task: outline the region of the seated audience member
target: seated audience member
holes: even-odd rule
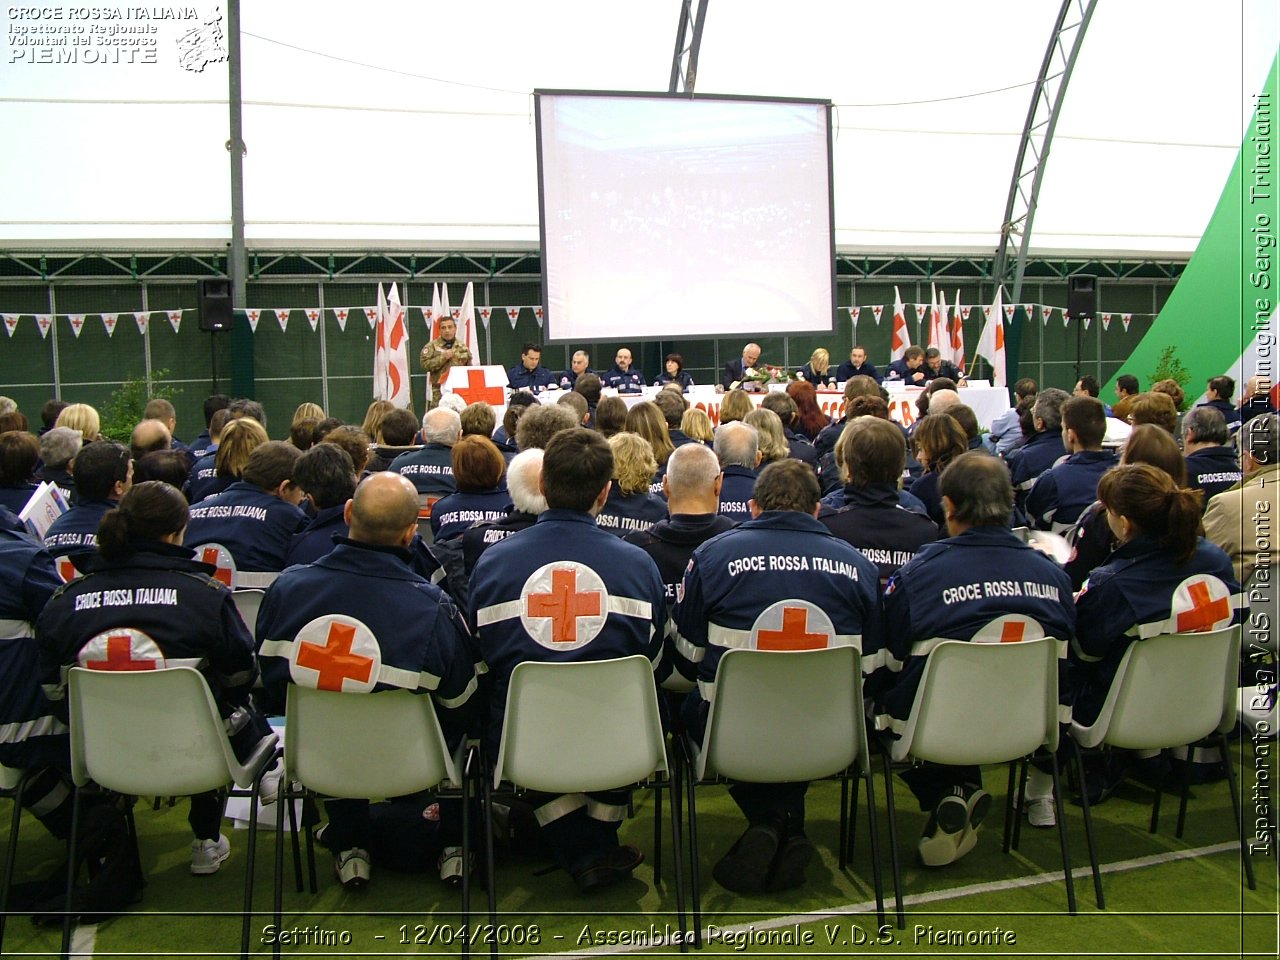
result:
[[[722,391],[729,391],[742,386],[749,371],[753,371],[759,363],[762,351],[760,346],[755,343],[748,343],[743,348],[741,357],[730,361],[726,364],[722,373],[721,385]]]
[[[551,405],[538,404],[528,409],[521,417],[517,425],[516,441],[518,449],[522,452],[534,448],[545,448],[551,439],[556,433],[579,426],[574,411],[557,404]]]
[[[110,441],[97,441],[82,447],[73,467],[78,496],[75,506],[55,520],[45,533],[44,546],[56,558],[70,560],[77,570],[83,570],[89,558],[97,553],[97,534],[102,518],[116,506],[133,483],[133,464],[126,448]]]
[[[1167,393],[1146,392],[1133,397],[1129,407],[1128,422],[1134,426],[1146,423],[1157,425],[1176,438],[1179,436],[1178,429],[1179,416],[1172,399]]]
[[[298,505],[304,493],[292,480],[293,470],[302,454],[290,444],[280,441],[268,441],[255,448],[245,464],[240,479],[215,496],[205,499],[191,509],[191,517],[185,540],[192,545],[220,544],[230,553],[237,571],[256,572],[275,572],[283,569],[292,536],[305,528],[308,519]]]
[[[504,456],[518,452],[516,441],[516,427],[521,416],[531,407],[537,405],[539,401],[526,391],[516,391],[508,400],[507,408],[504,413],[502,422],[495,430],[491,438]]]
[[[431,527],[434,538],[437,542],[456,537],[475,522],[497,522],[512,508],[510,494],[501,484],[505,468],[505,459],[488,437],[472,435],[459,440],[452,448],[452,469],[457,491],[436,501],[432,511]]]
[[[736,388],[725,393],[721,404],[719,421],[720,425],[742,420],[755,406],[749,394],[741,388]]]
[[[101,438],[99,413],[89,404],[73,403],[64,408],[59,414],[55,425],[78,430],[82,436],[82,442],[86,444]]]
[[[15,409],[6,413],[0,414],[0,433],[13,431],[20,432],[29,432],[29,422],[27,416],[20,411]]]
[[[933,346],[926,348],[924,369],[928,380],[940,377],[948,378],[958,385],[966,382],[964,371],[954,365],[951,361],[943,359],[941,352],[938,348]]]
[[[884,377],[884,381],[897,381],[912,385],[922,386],[930,378],[929,373],[925,366],[925,349],[914,345],[906,348],[902,358],[891,362]]]
[[[492,681],[487,743],[492,751],[499,741],[508,686],[513,670],[522,662],[602,660],[641,654],[656,662],[661,654],[664,587],[654,562],[641,550],[598,527],[594,519],[608,496],[614,464],[609,444],[593,431],[574,427],[553,437],[544,453],[541,484],[549,507],[532,527],[490,546],[477,562],[471,584],[471,607],[477,645]],[[534,806],[542,840],[558,864],[584,892],[623,881],[644,859],[638,847],[618,845],[618,830],[626,808],[627,792],[621,783],[614,789],[560,796],[533,793],[525,794]],[[534,589],[582,591],[600,601],[600,618],[568,620],[533,611]]]
[[[312,419],[294,420],[291,426],[290,431],[289,442],[297,448],[301,453],[310,449],[316,441],[316,436],[320,421]]]
[[[509,368],[507,372],[509,387],[513,390],[528,390],[534,393],[539,393],[556,383],[556,377],[550,370],[541,365],[541,346],[531,342],[523,345],[521,353],[521,362]]]
[[[0,396],[0,416],[18,410],[17,402],[6,396]]]
[[[1014,385],[1014,407],[998,415],[992,422],[988,436],[994,452],[1001,457],[1006,457],[1013,450],[1021,446],[1025,441],[1020,428],[1017,404],[1028,397],[1034,397],[1038,391],[1038,386],[1035,380],[1028,378],[1021,378]],[[1077,397],[1079,394],[1079,384],[1077,384]]]
[[[150,661],[156,669],[174,660],[197,662],[220,713],[232,734],[232,748],[241,761],[249,757],[270,728],[251,703],[250,693],[258,673],[252,639],[235,606],[230,590],[210,576],[212,568],[195,560],[193,551],[183,546],[183,531],[188,527],[188,506],[180,491],[165,483],[152,481],[132,487],[102,519],[98,532],[98,553],[86,575],[69,583],[46,604],[36,627],[42,679],[57,703],[64,699],[68,667],[116,666],[116,661]],[[230,854],[230,844],[221,831],[224,797],[219,791],[192,796],[188,820],[196,839],[191,843],[190,872],[197,875],[214,874]],[[118,595],[133,596],[129,604],[87,602]]]
[[[35,473],[39,462],[40,441],[34,434],[18,430],[11,430],[0,434],[0,505],[16,514],[20,513],[36,490]]]
[[[939,377],[931,381],[929,385],[921,394],[917,401],[917,407],[919,411],[918,421],[931,413],[944,413],[949,412],[950,408],[960,405],[962,401],[958,392],[948,379]]]
[[[1070,651],[1071,681],[1068,687],[1073,721],[1089,724],[1096,720],[1124,651],[1135,639],[1182,630],[1207,631],[1240,621],[1241,589],[1226,553],[1200,536],[1202,492],[1176,487],[1168,474],[1144,463],[1116,467],[1101,478],[1098,493],[1119,546],[1103,565],[1093,570],[1076,602],[1077,632]]]
[[[167,398],[153,398],[145,405],[143,413],[143,420],[158,420],[163,423],[170,436],[170,448],[188,453],[190,452],[190,448],[178,439],[176,433],[176,411],[172,403]],[[139,458],[135,454],[135,459]]]
[[[798,370],[796,376],[800,381],[807,382],[815,386],[829,387],[835,378],[830,366],[830,353],[824,348],[818,348],[813,351],[807,363]]]
[[[619,397],[603,397],[597,406],[595,416],[595,427],[606,440],[625,428],[625,423],[628,410],[624,401]]]
[[[167,483],[182,491],[189,477],[190,469],[190,459],[184,451],[175,449],[153,451],[145,454],[134,462],[134,482],[139,483],[156,480]]]
[[[857,376],[867,376],[871,378],[878,384],[882,378],[875,366],[867,361],[867,352],[863,346],[854,346],[850,352],[849,359],[841,363],[834,378],[839,383],[845,383]]]
[[[349,455],[336,443],[322,443],[314,446],[299,458],[293,470],[293,480],[314,512],[303,528],[291,537],[285,559],[285,567],[312,562],[329,553],[337,540],[348,535],[348,526],[345,517],[345,504],[354,495],[358,474]]]
[[[726,650],[743,645],[754,650],[767,632],[777,632],[794,605],[803,612],[809,633],[825,634],[823,646],[850,643],[870,655],[884,645],[876,566],[817,521],[819,487],[811,469],[787,458],[761,470],[751,503],[751,519],[699,546],[692,555],[672,617],[677,647],[687,651],[684,661],[697,661],[697,686],[685,701],[683,713],[689,735],[701,742],[710,707],[704,693],[716,682],[718,665]],[[742,894],[786,890],[803,885],[806,868],[816,852],[805,831],[805,783],[737,783],[729,791],[748,821],[747,830],[714,866],[713,874],[719,885]],[[740,563],[741,558],[798,553],[825,561],[804,573],[757,570]]]
[[[1085,375],[1078,380],[1073,390],[1073,396],[1089,396],[1100,400],[1101,386],[1095,376]],[[1105,412],[1108,417],[1113,417],[1113,410],[1111,406],[1103,402]]]
[[[680,429],[695,442],[710,447],[714,440],[714,427],[708,414],[703,409],[696,407],[691,407],[682,415]]]
[[[507,466],[507,492],[511,499],[512,509],[500,519],[478,523],[464,530],[462,537],[465,576],[469,581],[477,560],[487,547],[532,525],[540,514],[548,508],[540,488],[542,463],[544,452],[541,448],[533,448],[516,455]]]
[[[1218,410],[1222,415],[1230,430],[1241,421],[1241,412],[1234,404],[1235,380],[1228,376],[1223,375],[1208,379],[1207,401],[1197,406],[1207,406]]]
[[[966,435],[955,419],[944,413],[935,413],[918,422],[913,437],[916,458],[923,468],[923,474],[910,486],[910,493],[924,504],[928,515],[940,529],[945,529],[945,511],[939,490],[941,474],[955,458],[966,452],[968,448]]]
[[[571,410],[577,419],[578,425],[588,427],[590,417],[588,404],[585,397],[575,391],[569,391],[558,398],[557,403]]]
[[[1255,376],[1249,378],[1243,391],[1239,409],[1242,423],[1247,422],[1254,416],[1278,413],[1271,397],[1271,378],[1266,376]]]
[[[172,443],[172,437],[167,427],[159,420],[151,419],[141,421],[132,429],[130,441],[130,452],[133,459],[137,460],[147,453],[154,451],[171,449]]]
[[[236,398],[230,403],[227,409],[232,420],[247,418],[255,420],[266,430],[268,426],[264,407],[259,402],[245,398]]]
[[[63,408],[69,405],[68,402],[56,398],[52,398],[44,403],[41,410],[41,416],[42,426],[38,434],[42,436],[56,425],[57,418]]]
[[[1141,391],[1138,378],[1130,374],[1122,374],[1116,379],[1115,392],[1118,401],[1113,405],[1111,416],[1128,423],[1133,401]]]
[[[205,427],[204,431],[193,440],[188,451],[193,461],[197,461],[208,453],[212,452],[216,446],[217,433],[213,429],[213,420],[216,413],[221,410],[226,410],[230,403],[230,398],[223,394],[215,394],[206,398],[202,405]],[[226,422],[228,415],[223,415],[222,424]]]
[[[968,449],[984,452],[990,452],[983,442],[981,431],[976,412],[970,407],[963,403],[955,403],[945,407],[945,412],[956,420],[964,431],[968,441]]]
[[[578,350],[572,355],[569,368],[560,373],[557,379],[557,384],[561,390],[573,390],[578,377],[587,373],[595,373],[590,368],[590,357],[585,351]]]
[[[1027,439],[1024,445],[1008,457],[1007,461],[1019,507],[1039,476],[1067,455],[1061,431],[1061,407],[1070,397],[1065,391],[1055,388],[1046,388],[1038,394],[1031,408],[1031,419],[1034,431]]]
[[[462,427],[462,436],[467,437],[483,437],[487,440],[492,439],[494,430],[498,427],[498,416],[494,411],[493,407],[482,400],[478,400],[474,403],[467,404],[467,408],[457,415]]]
[[[615,356],[615,364],[600,378],[603,385],[615,390],[620,394],[638,394],[643,392],[646,383],[643,373],[632,366],[632,353],[629,348],[619,348]]]
[[[364,432],[362,428],[351,424],[345,424],[328,433],[321,442],[335,444],[345,451],[351,459],[357,478],[361,477],[366,471],[371,451]]]
[[[684,357],[678,353],[668,353],[664,359],[664,370],[654,382],[654,386],[662,387],[670,383],[678,384],[683,393],[695,385],[693,377],[684,368]]]
[[[477,683],[474,664],[466,645],[466,628],[456,607],[441,591],[411,569],[409,547],[417,533],[418,493],[406,477],[385,472],[369,476],[343,508],[350,534],[312,564],[289,568],[267,591],[257,620],[264,704],[276,712],[283,712],[289,684],[334,689],[325,675],[305,665],[295,651],[302,646],[323,646],[327,637],[308,632],[314,619],[336,615],[356,624],[350,656],[371,655],[382,669],[364,682],[348,679],[338,681],[339,692],[355,694],[404,689],[432,695],[447,741],[456,746],[466,729],[467,705]],[[364,887],[370,881],[372,836],[368,800],[337,799],[324,802],[329,822],[322,839],[333,853],[339,883],[349,889]]]
[[[452,410],[460,416],[468,404],[465,399],[455,392],[442,393],[440,401],[438,405]]]
[[[397,409],[389,400],[374,400],[369,404],[362,424],[362,428],[368,437],[370,443],[380,443],[381,425],[387,414]],[[415,433],[417,428],[417,422],[415,416]],[[412,411],[404,411],[413,416]]]
[[[643,401],[634,405],[628,410],[624,430],[637,435],[649,442],[656,467],[657,483],[656,487],[652,492],[661,492],[661,476],[665,469],[670,455],[675,448],[667,426],[667,420],[660,407],[652,401]]]
[[[1185,415],[1182,426],[1183,451],[1186,457],[1187,487],[1204,491],[1206,508],[1212,497],[1240,482],[1243,476],[1235,449],[1229,445],[1229,432],[1227,424],[1217,409],[1206,404],[1198,406]]]
[[[259,422],[252,418],[243,417],[229,421],[223,428],[216,451],[193,464],[184,492],[189,502],[194,505],[227,489],[230,485],[239,480],[253,450],[269,441],[266,432]]]
[[[822,428],[813,441],[819,459],[834,449],[836,442],[849,419],[849,411],[855,399],[860,396],[879,397],[881,388],[873,378],[859,375],[846,381],[843,393],[843,415],[840,420]],[[802,426],[801,432],[805,432]]]
[[[1167,378],[1152,383],[1151,392],[1156,393],[1162,393],[1168,395],[1171,399],[1177,412],[1177,423],[1175,429],[1175,438],[1180,439],[1182,435],[1182,422],[1183,416],[1182,412],[1185,399],[1185,393],[1180,384],[1175,380]]]
[[[1103,563],[1117,547],[1117,541],[1108,523],[1105,509],[1100,501],[1096,500],[1081,513],[1069,536],[1072,552],[1064,568],[1072,580],[1073,590],[1079,591],[1092,570]],[[1144,424],[1134,428],[1124,448],[1120,461],[1121,465],[1144,463],[1155,467],[1168,474],[1177,487],[1186,486],[1186,469],[1184,459],[1173,438],[1163,430],[1151,424]]]
[[[1068,577],[1055,562],[1025,544],[1009,530],[1014,494],[1006,468],[995,458],[975,450],[956,457],[942,475],[940,489],[949,537],[924,546],[891,580],[885,594],[885,633],[890,656],[903,664],[899,673],[886,676],[877,697],[877,725],[890,730],[907,721],[927,660],[927,642],[939,637],[963,641],[999,642],[1009,628],[1022,631],[1023,640],[1046,636],[1069,641],[1075,634],[1076,616]],[[947,766],[925,762],[900,774],[929,816],[917,850],[924,866],[942,866],[958,860],[974,848],[977,831],[989,810],[991,797],[983,788],[978,766]],[[1029,783],[1027,796],[1034,802],[1052,794],[1052,780],[1046,775]],[[1020,591],[1004,589],[1018,584]]]
[[[669,440],[673,449],[685,444],[693,442],[691,438],[681,430],[681,423],[684,415],[689,405],[682,392],[671,389],[659,391],[653,401],[658,408],[664,418]]]
[[[40,434],[40,459],[42,463],[36,474],[36,480],[54,483],[58,486],[69,501],[74,501],[75,485],[71,469],[71,465],[82,446],[82,439],[78,431],[63,427],[53,427]]]
[[[797,430],[813,443],[819,434],[832,423],[831,418],[823,413],[818,403],[815,386],[811,383],[797,381],[787,385],[785,394],[790,397],[796,406],[797,414],[795,422]]]
[[[780,417],[771,411],[763,408],[757,408],[748,413],[743,422],[756,428],[761,459],[760,470],[767,464],[790,458],[790,448],[783,433]]]
[[[581,394],[587,401],[589,409],[593,414],[600,401],[604,384],[600,376],[593,372],[586,372],[579,376],[572,387],[574,391]]]
[[[761,408],[775,412],[781,422],[784,438],[789,446],[789,456],[802,461],[817,469],[817,458],[816,449],[808,437],[796,432],[795,428],[798,424],[798,407],[794,399],[787,392],[770,391],[762,401]]]
[[[842,431],[833,451],[822,458],[819,465],[819,479],[824,491],[823,503],[824,510],[820,517],[842,508],[851,502],[848,490],[849,477],[844,454],[845,435]],[[850,425],[865,417],[875,418],[891,424],[903,438],[905,447],[910,444],[900,426],[890,420],[887,404],[880,397],[858,397],[853,402],[849,416]],[[897,489],[897,502],[906,510],[928,516],[928,510],[924,503],[899,486],[906,476],[905,468],[895,485]],[[906,462],[913,460],[908,453]]]
[[[422,432],[424,443],[421,448],[400,454],[392,461],[386,470],[405,476],[418,490],[421,507],[456,490],[456,486],[452,473],[452,448],[461,436],[461,424],[459,414],[442,404],[432,409],[424,416]]]
[[[756,429],[743,422],[722,423],[715,431],[714,450],[721,465],[723,475],[720,502],[718,513],[735,521],[742,521],[751,517],[749,504],[757,477],[757,471],[761,458],[758,446],[758,435]]]
[[[1062,435],[1067,458],[1043,473],[1036,479],[1027,496],[1025,506],[1026,514],[1035,528],[1065,534],[1074,526],[1080,515],[1096,498],[1098,481],[1104,473],[1117,463],[1116,453],[1101,448],[1106,426],[1106,417],[1100,402],[1089,397],[1072,397],[1063,403],[1060,410]]]
[[[388,469],[393,461],[403,454],[420,449],[415,440],[419,427],[419,421],[413,413],[406,409],[392,409],[379,419],[374,445],[368,457],[366,468],[370,473],[382,472]]]
[[[623,538],[629,533],[647,529],[667,517],[667,504],[651,490],[657,467],[651,444],[644,438],[633,432],[623,431],[608,439],[614,461],[613,482],[606,500],[596,517],[598,527]]]
[[[1280,418],[1275,414],[1259,414],[1245,423],[1238,435],[1241,448],[1242,482],[1211,498],[1204,515],[1205,536],[1227,552],[1233,562],[1237,580],[1245,584],[1252,579],[1258,567],[1275,566],[1272,542],[1260,542],[1254,516],[1264,514],[1272,518],[1280,517],[1280,432]]]
[[[881,586],[924,546],[938,538],[938,526],[922,511],[916,512],[901,506],[899,485],[906,461],[906,446],[901,431],[889,421],[871,415],[857,419],[846,428],[837,447],[848,480],[843,489],[843,505],[836,510],[820,512],[818,518],[834,535],[856,547],[878,567]]]

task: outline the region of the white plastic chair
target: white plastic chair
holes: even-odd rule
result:
[[[116,672],[73,667],[69,674],[68,703],[70,722],[71,773],[75,786],[72,835],[67,884],[67,905],[69,910],[76,861],[75,844],[82,788],[91,781],[108,790],[127,795],[188,796],[226,788],[232,783],[250,791],[251,802],[256,806],[261,776],[277,754],[277,737],[265,737],[243,765],[236,757],[205,678],[192,667]],[[256,841],[256,819],[251,821],[246,865],[241,955],[248,958]],[[70,912],[64,918],[62,954],[70,949]]]
[[[839,839],[839,867],[843,870],[852,853],[854,831],[848,822],[856,815],[858,779],[849,798],[849,773],[857,762],[859,778],[866,781],[869,829],[878,917],[883,924],[883,887],[880,864],[877,819],[863,710],[860,658],[856,647],[838,646],[825,649],[787,652],[732,649],[723,654],[717,668],[714,698],[710,705],[702,744],[690,744],[690,769],[687,785],[694,936],[700,937],[700,890],[695,791],[697,783],[719,778],[759,783],[801,782],[839,776],[842,787]]]
[[[256,624],[258,613],[265,595],[265,590],[254,588],[245,589],[237,588],[232,593],[233,601],[251,636],[257,641]]]
[[[662,787],[670,790],[679,931],[684,932],[684,895],[677,779],[654,780],[654,774],[668,774],[669,767],[651,663],[643,654],[611,660],[559,663],[523,662],[512,671],[507,694],[502,735],[492,781],[495,790],[505,781],[519,788],[556,794],[611,790],[642,783],[655,786],[655,878],[660,878],[661,852]],[[490,889],[494,888],[492,862],[490,858]]]
[[[891,762],[922,761],[955,766],[1016,763],[1044,748],[1051,759],[1057,821],[1069,914],[1077,913],[1056,756],[1059,734],[1058,709],[1058,679],[1059,641],[1048,637],[1017,642],[993,643],[941,640],[929,653],[906,725],[897,740],[881,743],[889,816],[898,926],[905,927]],[[1007,797],[1004,851],[1010,850],[1010,830],[1019,811],[1014,810],[1011,767],[1011,788]]]
[[[1220,750],[1225,768],[1240,840],[1241,854],[1250,890],[1257,886],[1245,836],[1238,792],[1226,736],[1236,725],[1241,628],[1237,625],[1210,632],[1160,635],[1131,643],[1123,656],[1096,721],[1087,727],[1073,721],[1070,726],[1081,789],[1085,828],[1099,909],[1105,906],[1083,769],[1083,750],[1104,747],[1138,750],[1155,750],[1192,745],[1211,737]],[[1189,789],[1184,779],[1177,834],[1182,836]],[[1161,787],[1157,783],[1149,832],[1157,832]]]

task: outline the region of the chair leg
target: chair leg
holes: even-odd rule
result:
[[[905,912],[903,904],[901,863],[899,855],[891,760],[887,750],[882,750],[882,760],[886,791],[886,798],[889,827],[889,842],[891,865],[893,875],[895,906],[898,928],[905,929]]]
[[[842,775],[840,779],[841,795],[839,820],[838,849],[838,868],[842,870],[846,867],[849,842],[849,828],[848,821],[849,795],[850,789],[847,775]]]
[[[696,777],[688,751],[682,754],[686,772],[685,783],[688,827],[691,889],[690,900],[694,947],[700,949],[703,945],[701,931],[701,901],[698,835],[696,805]]]
[[[1026,807],[1026,787],[1030,763],[1025,757],[1021,764],[1012,826],[1012,849],[1017,850],[1020,844],[1021,831]]]
[[[314,826],[311,820],[318,820],[319,812],[318,803],[315,798],[304,791],[302,795],[302,814],[309,879],[309,887],[311,894],[315,895],[318,891],[314,842]],[[309,812],[314,815],[309,817]]]
[[[1176,839],[1182,839],[1184,831],[1187,807],[1190,795],[1190,783],[1192,760],[1195,750],[1194,746],[1188,745],[1186,749],[1186,756],[1182,766],[1182,771],[1180,787],[1180,799],[1178,817],[1175,833]]]
[[[1011,761],[1008,770],[1008,778],[1006,792],[1005,817],[1002,847],[1002,852],[1008,854],[1013,846],[1012,838],[1013,822],[1017,814],[1014,802],[1014,792],[1017,785],[1015,781],[1016,761]]]
[[[1163,765],[1158,767],[1154,789],[1154,794],[1149,829],[1149,833],[1153,834],[1157,833],[1164,778]]]
[[[283,875],[284,817],[280,814],[284,811],[277,811],[275,833],[273,883],[273,919],[277,930],[281,929],[283,888]],[[283,803],[292,811],[295,797],[287,780],[281,783],[277,803]],[[272,950],[273,957],[280,956],[280,946],[277,937]],[[298,892],[302,893],[301,878],[298,877]],[[296,849],[297,838],[295,825],[294,830],[294,844]]]
[[[1224,733],[1220,738],[1219,748],[1222,755],[1227,777],[1233,813],[1235,817],[1240,840],[1241,854],[1249,890],[1257,890],[1256,878],[1251,860],[1250,848],[1246,838],[1244,823],[1238,788],[1226,736]]]
[[[871,851],[874,887],[877,907],[877,919],[879,927],[885,926],[883,883],[883,870],[880,853],[877,819],[874,794],[874,775],[869,766],[866,770],[869,843]],[[856,779],[854,785],[854,801],[856,805],[858,784]],[[854,831],[851,823],[850,831],[852,836]],[[898,889],[895,885],[895,896]]]
[[[662,828],[663,798],[661,787],[653,787],[654,803],[654,863],[653,867],[655,884],[661,883],[662,848]]]
[[[254,780],[250,794],[250,820],[248,838],[249,847],[246,859],[244,901],[242,921],[241,954],[242,960],[248,960],[250,953],[250,940],[253,914],[252,908],[258,827],[258,802],[260,794],[261,772]]]
[[[1073,916],[1077,914],[1077,906],[1071,860],[1069,850],[1059,771],[1056,752],[1051,752],[1050,757],[1052,764],[1053,783],[1055,808],[1067,896],[1069,914]],[[1023,793],[1025,788],[1027,764],[1024,760],[1023,767],[1022,787],[1019,792],[1019,810],[1021,810]]]
[[[481,749],[477,746],[470,751],[472,758],[471,764],[479,783],[479,800],[482,813],[487,887],[487,901],[488,915],[491,932],[498,929],[497,913],[496,880],[494,846],[492,826],[492,787],[489,769]],[[490,938],[490,957],[496,960],[498,954],[497,937]]]
[[[861,772],[852,777],[851,788],[852,792],[849,807],[848,844],[848,848],[845,858],[845,865],[851,863],[855,855],[856,845],[858,810],[859,796],[862,778]]]
[[[8,900],[15,868],[22,811],[22,800],[28,776],[24,772],[12,796],[13,808],[10,831],[0,897],[0,956],[3,956],[3,945],[7,918]]]
[[[1074,750],[1081,795],[1081,804],[1087,844],[1095,890],[1095,896],[1098,909],[1105,909],[1105,904],[1100,869],[1096,850],[1092,819],[1084,768],[1083,751],[1073,738],[1072,743]],[[1064,805],[1059,785],[1055,783],[1055,807],[1060,829],[1065,829]]]
[[[673,868],[675,880],[677,908],[677,928],[680,935],[680,952],[687,952],[684,874],[682,860],[682,841],[680,819],[680,806],[677,799],[682,786],[681,775],[681,765],[678,760],[669,765],[668,788],[671,792],[670,804],[673,851]]]
[[[290,830],[290,837],[296,892],[300,894],[304,891],[299,835],[299,829],[296,806],[292,798],[286,804]],[[288,794],[283,784],[280,791],[281,799]],[[278,820],[282,811],[277,810],[277,818]],[[314,892],[314,880],[313,882],[312,892]]]
[[[76,841],[80,823],[81,791],[78,786],[74,789],[73,800],[71,830],[68,842],[68,859],[62,922],[62,934],[61,955],[65,960],[69,960],[72,935],[72,895],[76,878],[76,858],[78,853]]]
[[[462,902],[461,906],[463,935],[461,945],[461,954],[465,958],[470,956],[470,943],[472,934],[471,921],[471,858],[472,843],[471,836],[472,828],[471,805],[472,799],[471,790],[475,773],[465,768],[471,765],[468,755],[462,778]],[[485,810],[482,816],[485,830],[491,830],[487,815],[489,811]],[[490,935],[496,938],[496,930],[490,930]]]

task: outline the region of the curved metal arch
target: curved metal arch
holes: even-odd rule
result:
[[[696,14],[693,9],[693,0],[681,0],[681,7],[669,84],[669,93],[693,96],[695,88],[698,56],[709,0],[698,0]]]
[[[1028,250],[1042,180],[1059,114],[1076,60],[1097,0],[1063,0],[1033,94],[1021,139],[1002,224],[1001,235],[994,262],[993,279],[998,283],[1004,283],[1008,270],[1009,250],[1014,234],[1019,236],[1012,287],[1012,302],[1020,300]],[[1078,16],[1072,23],[1066,22],[1074,7]]]

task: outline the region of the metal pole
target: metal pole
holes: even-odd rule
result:
[[[243,160],[245,149],[242,134],[240,17],[240,0],[228,0],[228,32],[229,116],[229,137],[227,148],[230,154],[231,219],[231,246],[228,269],[232,287],[232,308],[241,309],[245,308],[246,292],[247,262],[244,227]]]
[[[144,375],[148,383],[151,381],[151,372],[152,366],[151,349],[149,295],[148,286],[144,283],[141,287],[142,310],[147,314],[146,332],[143,339],[144,355]]]
[[[52,343],[51,348],[52,367],[54,386],[54,397],[61,399],[60,359],[56,315],[56,297],[54,286],[51,282],[48,287],[48,300],[50,315]]]
[[[324,281],[317,282],[318,297],[321,370],[322,388],[322,406],[325,411],[331,413],[329,403],[329,382],[327,357],[325,313],[325,288]]]

